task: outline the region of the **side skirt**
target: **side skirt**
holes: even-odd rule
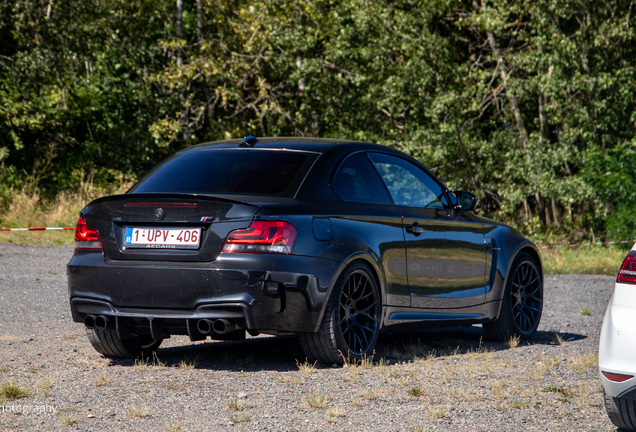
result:
[[[425,328],[443,327],[478,324],[492,321],[496,319],[499,310],[500,300],[464,308],[433,309],[421,308],[412,308],[389,306],[383,306],[383,331],[387,332]]]

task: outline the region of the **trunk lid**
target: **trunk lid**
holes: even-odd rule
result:
[[[85,218],[87,225],[98,229],[101,238],[105,257],[115,260],[207,262],[213,261],[218,257],[225,239],[230,231],[249,227],[260,206],[225,197],[184,194],[123,194],[100,198],[88,204],[80,215]],[[200,230],[200,238],[198,247],[189,249],[178,246],[173,248],[143,247],[127,247],[124,243],[127,228],[141,228],[153,230],[173,229],[172,233],[178,234],[181,229]]]

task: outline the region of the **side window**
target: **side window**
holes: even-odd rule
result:
[[[379,153],[369,153],[369,157],[382,178],[388,189],[394,202],[398,205],[423,207],[441,209],[447,207],[447,202],[441,185],[427,173],[415,165],[408,161],[395,156]]]
[[[333,184],[334,191],[338,197],[345,201],[391,204],[391,201],[382,182],[377,173],[365,155],[361,153],[356,153],[345,160],[340,166],[334,177]]]

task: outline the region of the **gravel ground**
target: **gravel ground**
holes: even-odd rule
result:
[[[88,343],[82,325],[71,322],[67,296],[65,266],[73,251],[68,247],[35,247],[0,244],[0,384],[13,383],[29,393],[24,398],[0,400],[0,430],[140,430],[163,431],[238,430],[330,430],[573,431],[615,431],[604,410],[596,360],[600,325],[613,288],[614,277],[578,275],[548,276],[546,282],[544,315],[538,334],[530,341],[513,348],[500,343],[482,342],[483,329],[479,326],[381,336],[374,363],[338,368],[317,368],[304,364],[298,341],[292,337],[257,337],[238,342],[190,342],[187,337],[173,337],[165,342],[150,362],[114,361],[103,358]],[[42,406],[56,413],[37,412]],[[585,307],[592,311],[589,315],[580,313]],[[15,413],[24,406],[28,412]]]

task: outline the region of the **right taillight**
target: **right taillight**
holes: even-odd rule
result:
[[[636,284],[636,251],[631,251],[626,257],[623,262],[617,278],[617,282],[621,283]]]
[[[222,252],[231,253],[271,253],[290,254],[293,248],[297,235],[297,230],[291,223],[284,221],[254,221],[249,228],[235,230],[229,233],[222,248]]]
[[[75,233],[75,248],[78,249],[103,249],[103,248],[98,230],[95,228],[88,226],[84,218],[79,218],[76,226]]]

